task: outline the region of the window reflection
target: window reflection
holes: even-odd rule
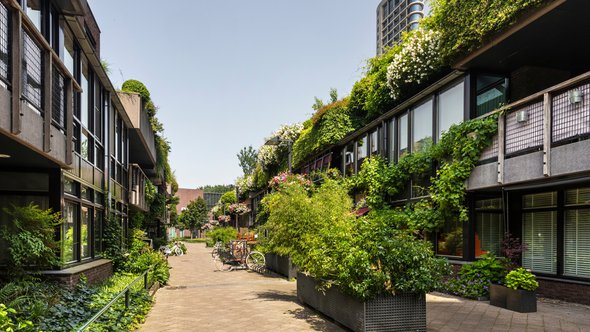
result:
[[[367,155],[367,135],[366,135],[361,138],[361,139],[357,141],[357,160],[360,161],[366,157]]]
[[[462,82],[441,93],[438,102],[438,123],[437,138],[440,139],[442,135],[442,132],[446,132],[453,124],[457,124],[463,121],[464,117],[464,84]]]
[[[430,99],[414,109],[412,115],[412,152],[421,152],[432,146],[432,120],[433,101]]]
[[[402,157],[408,153],[408,117],[407,113],[406,113],[398,119],[398,130],[399,136],[398,143],[399,141],[398,154],[398,159]]]
[[[458,221],[446,222],[442,230],[437,233],[437,254],[442,255],[462,257],[463,255],[463,225]]]
[[[76,249],[78,246],[76,239],[75,226],[78,221],[78,206],[70,202],[66,202],[64,209],[64,221],[62,225],[62,239],[61,248],[62,262],[67,263],[76,260]]]

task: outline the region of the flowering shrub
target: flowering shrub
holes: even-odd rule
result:
[[[281,142],[279,145],[275,146],[264,145],[260,147],[258,155],[258,163],[266,170],[270,169],[271,167],[280,165],[282,160],[286,159],[288,151],[287,142]],[[290,140],[295,143],[303,128],[303,124],[291,124],[289,125],[283,125],[276,131],[272,133],[271,137],[278,137],[283,140]]]
[[[433,73],[437,72],[442,66],[442,60],[439,54],[440,48],[440,34],[434,31],[422,30],[417,30],[406,35],[401,48],[394,56],[392,61],[387,70],[387,83],[390,89],[391,98],[396,99],[400,97],[403,89],[409,84],[421,84],[427,81]]]
[[[233,214],[242,215],[251,211],[249,207],[245,204],[241,203],[236,203],[229,205],[228,209],[231,214]]]
[[[443,286],[443,290],[452,294],[468,298],[476,299],[479,297],[487,297],[489,294],[489,283],[499,283],[503,279],[507,272],[508,261],[504,258],[498,258],[491,254],[487,254],[472,264],[463,265],[461,269],[456,276],[451,277]]]
[[[248,193],[255,190],[254,174],[249,174],[244,176],[236,178],[235,184],[238,189],[239,193]]]
[[[269,185],[273,190],[279,190],[281,186],[287,185],[296,184],[303,186],[307,191],[312,187],[312,182],[303,175],[299,174],[291,174],[287,172],[283,172],[276,176],[275,176],[270,180]]]
[[[231,219],[231,217],[227,215],[222,215],[218,216],[218,221],[221,222],[229,222]]]

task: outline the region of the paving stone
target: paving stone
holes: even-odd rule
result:
[[[210,255],[211,249],[201,244],[188,244],[188,255],[168,258],[172,267],[169,285],[158,290],[155,296],[155,304],[141,328],[141,332],[186,331],[324,331],[337,332],[344,331],[341,327],[328,320],[311,309],[300,304],[296,296],[296,283],[274,276],[262,275],[258,273],[244,270],[225,272],[217,272]],[[428,331],[452,332],[473,331],[562,331],[590,331],[590,306],[538,302],[538,313],[522,314],[491,306],[487,302],[467,300],[441,293],[427,294],[427,313]]]

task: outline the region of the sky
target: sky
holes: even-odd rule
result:
[[[199,186],[232,183],[242,172],[236,155],[242,147],[252,145],[257,150],[281,124],[302,122],[311,116],[314,96],[328,101],[330,88],[337,88],[340,97],[348,95],[355,81],[361,78],[366,60],[375,55],[377,0],[248,0],[179,0],[166,2],[151,0],[88,0],[101,30],[100,57],[109,64],[111,80],[117,89],[127,79],[141,80],[151,92],[151,98],[158,107],[157,117],[165,126],[164,136],[171,142],[170,162],[181,188],[194,188]]]

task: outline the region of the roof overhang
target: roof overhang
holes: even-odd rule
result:
[[[62,13],[66,15],[77,16],[85,16],[85,9],[88,3],[84,0],[54,0],[53,3],[58,9]]]
[[[590,20],[587,15],[590,11],[590,1],[584,0],[555,0],[546,5],[535,10],[520,19],[518,23],[497,35],[484,45],[456,62],[453,67],[460,70],[481,70],[502,73],[507,73],[524,66],[533,66],[548,67],[572,71],[586,71],[590,66],[590,44],[585,41],[584,37],[586,33],[590,32]]]

